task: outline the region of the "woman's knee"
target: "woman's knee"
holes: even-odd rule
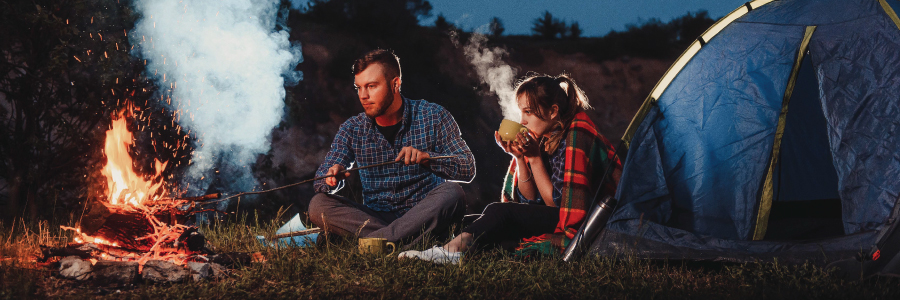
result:
[[[493,202],[495,203],[488,204],[483,211],[482,215],[488,215],[498,217],[504,216],[510,212],[510,204],[516,204],[514,203],[509,203]]]

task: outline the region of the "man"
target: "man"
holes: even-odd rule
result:
[[[356,90],[365,112],[351,118],[342,124],[324,161],[317,171],[317,176],[335,175],[315,183],[316,194],[309,205],[309,215],[313,223],[329,232],[347,236],[357,234],[361,237],[380,237],[392,242],[416,240],[432,230],[447,230],[454,217],[465,214],[465,195],[458,182],[469,182],[475,177],[475,161],[452,116],[442,106],[422,100],[409,100],[400,94],[401,72],[398,58],[390,51],[378,49],[366,54],[354,63],[353,68]],[[353,164],[359,168],[388,161],[401,161],[400,163],[360,170],[358,174],[362,183],[363,205],[332,194],[342,187],[342,180],[352,174],[344,171]],[[430,159],[437,156],[453,156],[445,159]]]

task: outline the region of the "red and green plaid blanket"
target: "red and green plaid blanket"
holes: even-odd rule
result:
[[[565,165],[559,221],[554,232],[524,239],[517,249],[517,253],[521,255],[528,255],[536,253],[555,254],[562,253],[576,233],[584,220],[597,187],[614,154],[615,150],[608,140],[600,134],[585,112],[579,112],[565,131]],[[501,198],[501,202],[516,202],[515,194],[517,182],[516,162],[513,158],[504,182],[504,186]],[[617,157],[614,162],[615,168],[611,172],[610,176],[601,188],[601,199],[606,195],[614,195],[621,175],[622,167]]]

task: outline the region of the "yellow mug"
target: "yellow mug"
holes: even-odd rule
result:
[[[503,119],[498,130],[501,140],[506,141],[511,141],[515,139],[518,133],[525,133],[529,130],[523,125],[517,122],[507,119]]]
[[[387,240],[383,238],[359,238],[359,252],[362,254],[384,254],[387,245],[391,247],[391,255],[397,250],[395,244],[391,242],[387,242]]]

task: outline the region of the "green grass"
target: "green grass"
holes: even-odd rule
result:
[[[791,266],[774,263],[730,264],[692,264],[652,261],[630,258],[621,259],[590,257],[576,263],[565,263],[551,257],[522,260],[500,251],[490,251],[468,254],[461,265],[437,265],[421,261],[398,260],[395,256],[358,255],[353,239],[335,239],[317,248],[295,249],[273,249],[260,247],[254,236],[274,233],[280,222],[262,221],[252,217],[227,224],[216,224],[202,229],[212,246],[219,252],[261,252],[268,261],[235,268],[231,277],[220,280],[163,285],[140,284],[133,287],[107,288],[56,278],[53,268],[30,261],[40,245],[57,241],[66,234],[47,224],[1,224],[0,299],[61,298],[168,299],[220,299],[243,298],[264,299],[397,298],[618,299],[674,299],[685,298],[720,299],[900,299],[900,279],[882,277],[859,281],[842,281],[826,270],[811,265]],[[416,248],[438,242],[433,240]]]

